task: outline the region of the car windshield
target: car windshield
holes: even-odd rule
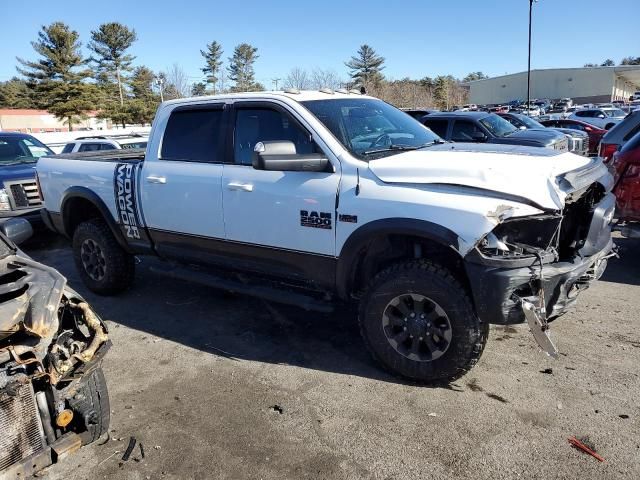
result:
[[[528,128],[546,128],[545,126],[529,117],[525,115],[521,115],[517,114],[515,115],[514,115],[518,120]]]
[[[404,112],[380,100],[368,98],[345,98],[339,99],[316,100],[301,102],[311,113],[315,115],[350,152],[359,158],[366,160],[394,154],[406,150],[411,150],[442,142],[443,140],[419,122]]]
[[[5,166],[26,163],[35,163],[42,156],[55,154],[48,147],[32,137],[28,136],[18,136],[0,135],[0,164]]]
[[[605,115],[608,117],[616,117],[625,116],[625,114],[622,110],[618,109],[607,109],[609,110],[604,110]]]
[[[518,130],[515,126],[501,117],[495,114],[491,114],[479,120],[480,123],[491,132],[494,136],[499,137],[505,137],[509,135]]]

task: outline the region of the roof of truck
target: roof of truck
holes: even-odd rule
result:
[[[340,98],[374,98],[369,96],[358,93],[351,93],[345,90],[333,90],[329,89],[317,90],[292,90],[278,91],[245,92],[206,96],[183,98],[165,101],[165,105],[203,102],[204,101],[234,99],[257,99],[285,97],[301,102],[306,101],[331,99]]]

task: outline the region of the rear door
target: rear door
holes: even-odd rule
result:
[[[210,241],[224,238],[224,226],[221,183],[222,179],[225,123],[226,113],[224,103],[179,106],[170,113],[157,155],[149,151],[142,168],[140,184],[144,218],[157,250],[162,256],[191,259],[207,262]]]
[[[338,162],[325,152],[333,164],[331,172],[258,171],[252,167],[253,150],[258,141],[285,140],[293,142],[299,155],[323,151],[313,139],[311,131],[300,122],[303,122],[284,106],[273,102],[235,102],[228,160],[224,167],[223,184],[224,219],[227,241],[232,244],[237,255],[249,260],[264,261],[276,265],[285,274],[297,274],[309,269],[319,257],[330,258],[335,255],[335,221],[336,201],[340,174]]]

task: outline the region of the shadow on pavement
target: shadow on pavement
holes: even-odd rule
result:
[[[149,271],[149,265],[162,269],[163,262],[147,257],[137,266],[135,284],[129,291],[114,297],[101,297],[87,290],[77,274],[69,242],[62,237],[46,236],[22,246],[26,253],[41,262],[54,267],[67,277],[70,286],[86,298],[104,319],[212,354],[225,357],[277,364],[285,364],[336,373],[370,378],[401,384],[405,383],[384,372],[369,355],[359,333],[355,312],[345,307],[331,314],[308,312],[294,307],[268,303],[259,299],[226,293],[203,286],[162,276]],[[441,387],[462,391],[456,384]]]
[[[606,270],[604,274],[601,278],[602,281],[632,285],[640,285],[640,239],[631,239],[619,237],[613,239],[619,248],[619,254],[620,258],[614,258],[610,259]]]

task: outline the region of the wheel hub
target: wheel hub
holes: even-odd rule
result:
[[[451,323],[445,311],[435,301],[421,294],[407,293],[395,297],[387,305],[383,313],[382,323],[384,332],[389,343],[398,353],[412,360],[422,362],[435,360],[440,357],[448,350],[452,337]]]
[[[99,281],[104,278],[106,270],[106,261],[101,247],[92,239],[87,239],[82,243],[80,254],[83,266],[87,274],[94,280]]]

